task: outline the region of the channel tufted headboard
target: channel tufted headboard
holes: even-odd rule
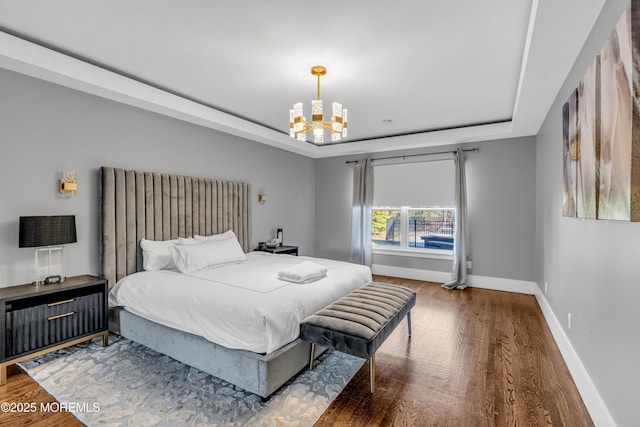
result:
[[[163,240],[200,235],[210,235],[233,230],[245,252],[251,250],[251,186],[247,183],[207,179],[106,167],[100,169],[101,237],[102,273],[108,280],[110,287],[126,275],[142,270],[142,257],[138,242],[143,238],[150,240]]]

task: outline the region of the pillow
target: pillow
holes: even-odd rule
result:
[[[195,240],[203,242],[206,241],[217,241],[226,239],[233,238],[237,240],[237,238],[233,230],[229,230],[225,232],[220,234],[208,235],[210,236],[195,235],[194,238]]]
[[[143,238],[140,242],[140,246],[142,250],[143,260],[143,267],[145,271],[158,270],[175,269],[176,266],[168,249],[179,242],[179,239],[160,241],[147,240]]]
[[[178,240],[178,244],[181,245],[187,245],[198,244],[202,242],[191,237],[187,238],[179,237]]]
[[[225,265],[246,262],[247,259],[237,239],[233,238],[228,238],[221,240],[205,241],[199,244],[180,245],[176,245],[169,248],[173,260],[178,270],[184,273],[188,273],[197,271],[211,267],[217,267]]]

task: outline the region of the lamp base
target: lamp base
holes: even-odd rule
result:
[[[36,286],[64,282],[63,267],[64,262],[63,255],[63,247],[60,246],[56,247],[48,247],[35,248],[35,280],[32,284]],[[58,268],[52,268],[53,264],[52,259],[52,252],[59,252],[59,264]],[[45,262],[41,263],[39,259],[41,253],[48,255]]]

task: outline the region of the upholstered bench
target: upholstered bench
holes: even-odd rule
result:
[[[373,394],[375,379],[375,353],[385,340],[406,315],[408,323],[408,335],[411,336],[411,323],[410,310],[415,304],[416,295],[413,290],[395,285],[374,282],[365,285],[355,290],[313,314],[304,319],[300,326],[300,338],[312,343],[311,352],[310,369],[313,369],[316,345],[327,347],[362,358],[369,359],[370,379],[370,390]]]

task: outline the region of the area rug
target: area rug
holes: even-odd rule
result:
[[[109,347],[103,348],[100,339],[81,344],[20,363],[22,368],[63,406],[67,406],[77,418],[88,426],[100,425],[119,426],[212,426],[312,426],[362,365],[364,360],[342,353],[328,351],[321,355],[313,371],[304,370],[266,400],[219,379],[124,338],[111,335]]]

